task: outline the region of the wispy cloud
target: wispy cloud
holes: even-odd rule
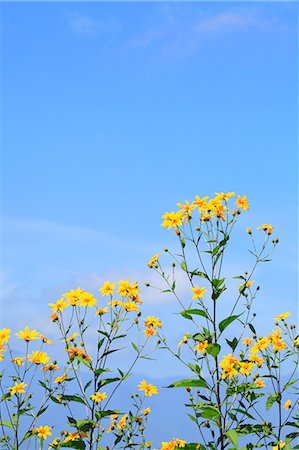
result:
[[[85,35],[92,36],[96,35],[98,32],[98,25],[95,19],[92,17],[88,15],[83,14],[76,12],[68,12],[67,15],[70,28],[75,32],[79,34]]]
[[[260,22],[254,14],[244,13],[240,13],[225,11],[210,17],[205,18],[201,20],[197,23],[195,27],[195,31],[201,33],[209,33],[216,32],[224,30],[228,30],[232,31],[244,29],[255,26],[260,25]]]
[[[247,9],[249,7],[224,9],[216,12],[212,9],[204,8],[193,8],[183,12],[179,9],[172,9],[168,7],[167,9],[159,9],[158,14],[153,15],[152,19],[148,21],[148,26],[127,41],[127,46],[134,48],[148,49],[153,48],[163,56],[180,56],[191,53],[195,51],[205,43],[204,38],[217,37],[223,34],[239,33],[253,29],[267,31],[286,31],[288,28],[279,17],[266,15],[261,9],[253,8]]]
[[[93,16],[89,14],[84,14],[75,10],[66,10],[65,15],[69,28],[75,33],[80,35],[91,36],[97,36],[101,33],[108,32],[115,32],[119,30],[120,26],[120,21],[115,18],[111,17],[103,17]]]

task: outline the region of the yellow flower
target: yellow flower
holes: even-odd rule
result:
[[[28,342],[35,339],[39,339],[40,337],[40,333],[34,329],[30,331],[29,327],[27,325],[24,330],[25,331],[21,331],[18,333],[16,333],[16,336],[21,339],[26,340],[24,341]]]
[[[158,253],[156,254],[152,257],[150,259],[148,263],[148,267],[151,268],[155,267],[156,269],[158,266],[158,264],[157,264],[159,257],[161,254],[162,253]]]
[[[162,327],[162,323],[157,317],[153,316],[149,316],[144,319],[146,328],[147,327],[160,328]]]
[[[151,412],[151,408],[149,407],[147,408],[145,408],[142,412],[143,415],[147,415]]]
[[[240,367],[239,372],[244,375],[249,376],[252,369],[254,365],[254,363],[252,362],[241,362],[239,363]]]
[[[196,287],[191,288],[191,290],[194,294],[192,298],[192,299],[196,299],[198,298],[202,299],[204,297],[204,293],[208,291],[207,290],[205,287],[194,286]]]
[[[0,330],[0,342],[7,343],[9,339],[11,331],[10,329],[4,328]]]
[[[126,280],[122,280],[117,284],[119,284],[118,293],[120,295],[123,297],[127,296],[132,299],[133,299],[138,296],[139,291],[140,293],[138,286],[138,282],[132,283],[131,285],[129,280],[125,281]]]
[[[254,362],[257,366],[261,367],[264,362],[264,359],[260,357],[259,357],[255,354],[249,354],[249,360]]]
[[[189,338],[185,335],[184,335],[182,340],[178,343],[178,347],[180,347],[182,345],[187,343],[188,339]]]
[[[53,344],[53,341],[45,337],[44,335],[40,334],[40,338],[43,342],[44,343],[48,344],[49,345]]]
[[[32,430],[39,438],[43,438],[45,441],[47,438],[47,437],[52,435],[51,431],[50,431],[52,428],[48,426],[40,426],[39,428],[35,428]]]
[[[274,318],[274,320],[275,322],[282,321],[291,315],[290,314],[289,312],[288,312],[284,312],[286,313],[281,314]]]
[[[259,388],[265,387],[266,386],[264,382],[261,378],[257,378],[256,380],[255,378],[254,384]]]
[[[268,337],[270,341],[273,345],[273,349],[275,352],[279,352],[288,347],[287,346],[287,345],[280,336],[281,336],[281,333],[279,328],[277,326],[276,330],[273,330],[272,332]]]
[[[177,448],[185,448],[186,444],[186,441],[177,438],[173,438],[173,440],[169,442],[162,442],[161,445],[161,450],[173,450]]]
[[[164,220],[162,224],[163,228],[166,228],[171,229],[172,227],[176,228],[182,225],[184,220],[184,215],[182,211],[175,212],[171,211],[173,212],[166,212],[162,217]]]
[[[43,370],[45,372],[51,371],[55,371],[59,370],[59,366],[53,363],[48,364],[44,365],[44,367],[40,369]]]
[[[249,208],[249,203],[246,196],[245,195],[241,197],[239,194],[238,196],[235,203],[237,205],[238,209],[248,210]]]
[[[49,303],[48,306],[50,306],[52,309],[52,311],[55,315],[57,312],[61,312],[70,305],[69,304],[64,298],[58,299],[56,303]]]
[[[49,448],[49,449],[54,448],[60,443],[60,438],[56,438],[50,443]]]
[[[145,446],[146,448],[150,448],[152,444],[151,442],[147,441],[146,443],[145,441]]]
[[[245,287],[248,288],[253,284],[255,280],[249,280],[245,283]]]
[[[105,314],[106,313],[108,313],[108,308],[101,308],[97,309],[97,310],[95,314],[96,316],[99,315],[101,316]]]
[[[149,328],[145,328],[144,333],[147,337],[150,337],[156,334],[157,334],[157,330],[152,327],[147,327]]]
[[[187,218],[192,216],[191,215],[192,211],[195,207],[194,205],[189,203],[186,199],[185,204],[179,203],[177,203],[177,207],[178,205],[181,209],[177,212],[183,213]]]
[[[202,352],[204,356],[206,353],[206,349],[208,346],[208,342],[207,340],[199,342],[194,348],[194,351],[197,351],[199,355]]]
[[[228,376],[230,380],[233,376],[238,376],[238,371],[235,369],[238,368],[240,364],[239,360],[232,354],[228,354],[227,356],[223,356],[223,360],[219,364],[223,371],[222,375],[222,379],[224,379]]]
[[[76,432],[67,433],[67,434],[64,440],[64,443],[71,442],[73,442],[79,439],[81,439],[81,437],[80,433],[75,431]]]
[[[86,307],[92,307],[97,303],[97,299],[95,298],[93,294],[86,292],[84,292],[81,297],[80,301],[79,306]]]
[[[291,406],[291,400],[287,400],[284,405],[284,409],[288,410]]]
[[[299,335],[296,339],[295,337],[294,343],[296,347],[299,347]]]
[[[273,450],[279,450],[285,447],[285,443],[284,442],[280,440],[279,444],[273,447]]]
[[[228,201],[230,197],[232,197],[236,195],[234,192],[222,193],[224,192],[217,193],[219,192],[215,192],[216,198],[219,198],[221,200]]]
[[[120,431],[122,428],[126,426],[127,418],[129,417],[126,415],[124,415],[120,420],[117,426],[117,427]]]
[[[25,393],[25,392],[24,388],[28,385],[23,382],[19,382],[21,383],[15,383],[14,386],[10,387],[9,390],[11,391],[10,394],[12,396],[16,394],[16,393],[21,394]]]
[[[24,358],[22,357],[15,357],[11,359],[11,362],[16,363],[19,367],[24,364]]]
[[[71,335],[71,336],[66,339],[65,338],[65,342],[73,342],[75,338],[80,336],[81,335],[75,332]]]
[[[264,231],[267,231],[267,234],[270,235],[272,234],[273,230],[273,229],[272,225],[268,224],[264,224],[256,228],[259,229],[260,229]]]
[[[122,306],[123,304],[123,302],[118,300],[112,300],[108,302],[108,305],[112,306],[110,307],[112,308],[116,307],[118,305]]]
[[[247,346],[250,346],[252,343],[252,338],[244,337],[246,338],[244,338],[242,343]]]
[[[174,443],[175,441],[176,446],[180,448],[184,448],[186,444],[186,441],[176,438],[173,438]]]
[[[199,209],[203,208],[206,209],[208,196],[201,198],[197,195],[196,194],[195,200],[192,202],[193,206],[198,207]]]
[[[154,394],[158,394],[158,388],[151,384],[149,384],[144,380],[140,382],[138,386],[140,391],[144,391],[146,397],[147,396],[151,396]]]
[[[266,337],[259,339],[254,345],[251,349],[251,353],[255,354],[259,352],[257,351],[265,350],[268,346],[270,342],[270,340]]]
[[[39,364],[46,364],[50,359],[46,352],[36,351],[35,351],[31,353],[33,354],[28,355],[28,359],[29,361],[38,365]]]
[[[138,311],[139,308],[137,304],[132,301],[128,301],[130,302],[123,303],[123,307],[129,312],[130,311]]]
[[[92,400],[96,403],[98,403],[105,399],[106,398],[107,398],[106,392],[101,392],[103,393],[97,392],[96,393],[90,396],[91,400]]]
[[[63,297],[65,297],[69,303],[69,304],[74,306],[78,304],[79,304],[80,300],[81,297],[84,292],[84,290],[80,288],[75,289],[77,290],[71,290],[63,295]]]
[[[67,380],[67,374],[66,372],[63,376],[57,377],[54,379],[54,382],[60,384],[66,380]]]
[[[105,281],[103,285],[99,290],[100,291],[102,296],[108,296],[113,295],[113,291],[115,288],[115,283],[111,283],[110,281]]]

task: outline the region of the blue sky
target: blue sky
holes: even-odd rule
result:
[[[175,208],[177,202],[199,195],[213,195],[215,191],[234,191],[248,196],[251,206],[238,231],[228,271],[232,276],[242,263],[238,251],[245,227],[271,222],[281,240],[273,261],[259,271],[259,283],[263,286],[257,307],[260,327],[272,327],[272,315],[289,310],[297,314],[297,50],[296,4],[290,3],[155,3],[58,3],[2,3],[2,117],[3,140],[2,163],[2,284],[1,311],[3,326],[21,327],[30,322],[52,334],[52,325],[45,323],[49,303],[59,298],[62,292],[78,286],[95,291],[105,279],[133,278],[145,282],[150,276],[146,264],[150,256],[166,246],[174,246],[173,236],[160,227],[162,213]],[[169,300],[145,291],[145,311],[162,316],[171,341],[176,342],[185,330],[180,324],[173,328],[173,314],[178,308]],[[167,366],[159,359],[156,374],[163,378],[182,370],[171,361]],[[140,373],[149,373],[147,366],[140,366]]]

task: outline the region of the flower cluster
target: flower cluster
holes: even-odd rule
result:
[[[200,222],[207,222],[214,218],[219,219],[225,222],[229,213],[228,202],[230,198],[236,196],[235,192],[222,193],[216,192],[215,198],[210,198],[207,196],[201,198],[197,195],[191,203],[186,200],[184,204],[180,203],[176,204],[181,208],[177,211],[167,212],[161,217],[164,219],[162,226],[169,229],[173,228],[176,230],[183,225],[184,222],[188,223],[193,216],[193,211],[198,211],[200,218]],[[246,196],[238,195],[235,201],[236,208],[232,211],[232,215],[238,214],[243,210],[249,210],[249,203]]]
[[[173,438],[171,441],[167,442],[162,442],[161,445],[161,450],[174,450],[180,448],[185,448],[186,446],[186,441],[178,438]]]
[[[144,332],[147,337],[151,337],[153,335],[157,334],[157,328],[162,328],[162,323],[157,317],[153,316],[148,316],[148,317],[144,319],[145,323],[145,328]]]

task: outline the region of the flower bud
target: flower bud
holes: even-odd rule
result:
[[[191,392],[191,388],[188,386],[185,388],[188,393]]]
[[[145,282],[145,286],[148,287],[151,285],[147,282]]]
[[[168,252],[168,248],[164,248],[164,252]]]

